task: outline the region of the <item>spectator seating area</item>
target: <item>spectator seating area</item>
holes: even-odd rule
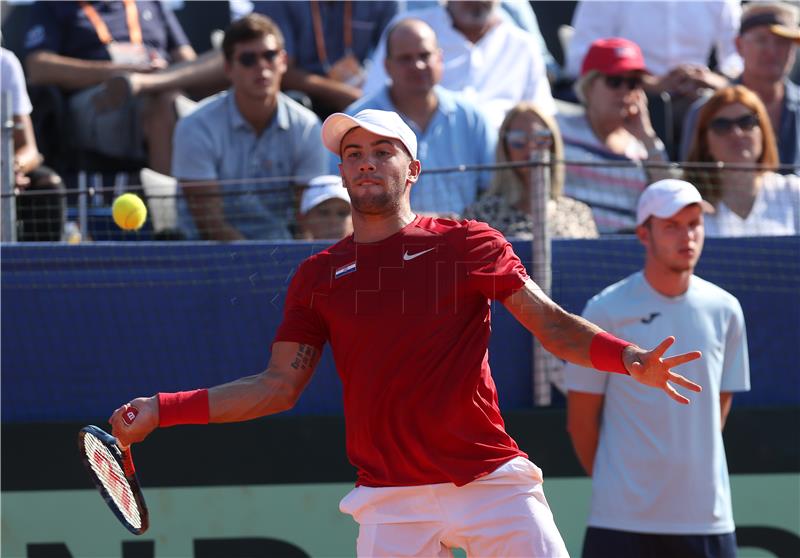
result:
[[[109,207],[114,198],[124,191],[133,191],[143,195],[152,210],[170,196],[160,189],[157,201],[149,201],[147,184],[143,184],[140,172],[150,177],[147,160],[137,157],[114,157],[79,148],[70,140],[67,99],[58,87],[51,85],[28,85],[33,108],[32,119],[39,149],[48,165],[61,175],[68,191],[66,221],[79,223],[84,240],[124,240],[179,239],[187,237],[180,221],[169,216],[154,223],[150,222],[137,234],[123,233],[111,223]],[[596,153],[585,159],[576,157],[584,147],[576,137],[570,122],[594,118],[576,96],[574,78],[561,70],[553,72],[548,68],[550,89],[555,100],[564,139],[567,176],[565,192],[580,202],[587,203],[594,212],[600,234],[630,232],[630,228],[622,225],[628,221],[631,207],[619,209],[614,207],[618,200],[606,200],[604,191],[611,182],[637,182],[637,192],[645,184],[664,174],[648,147],[647,158],[614,158],[620,153],[612,150],[598,159]],[[204,2],[168,2],[195,52],[201,55],[219,47],[211,37],[231,23],[231,3],[215,0]],[[559,67],[565,67],[570,42],[576,31],[573,26],[579,1],[531,3],[544,45]],[[653,90],[647,96],[648,118],[656,140],[663,140],[663,157],[674,161],[681,150],[678,111],[670,94]],[[33,4],[26,2],[2,2],[3,45],[23,60],[25,55],[24,41]],[[469,167],[482,161],[458,161],[444,167],[467,167],[467,177],[442,169],[425,167],[425,171],[434,174],[438,171],[453,174],[453,178],[442,182],[455,184],[476,174]],[[174,192],[175,199],[166,204],[180,215],[182,186],[174,185],[168,192]],[[241,183],[271,193],[272,184],[253,184],[244,176],[231,179],[231,184]],[[289,225],[291,236],[303,238],[302,227],[293,221]],[[310,98],[301,92],[288,91],[293,99],[300,100],[311,106]],[[790,165],[780,168],[782,173],[797,174],[797,168]],[[788,78],[798,78],[800,64],[796,63]],[[411,3],[407,5],[408,10],[424,7],[431,3]],[[586,187],[595,193],[582,198],[577,193]],[[714,68],[716,53],[712,52],[708,62]],[[667,174],[680,173],[680,168],[674,166]],[[164,214],[159,207],[154,210],[159,217]],[[454,214],[449,208],[441,214]],[[222,196],[230,193],[223,187]],[[621,213],[609,216],[608,211]]]

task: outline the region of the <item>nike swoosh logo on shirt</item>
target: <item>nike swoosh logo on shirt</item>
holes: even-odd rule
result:
[[[650,324],[656,317],[660,316],[660,312],[653,312],[647,317],[643,318],[642,317],[640,321],[644,324]]]
[[[404,253],[403,258],[404,261],[409,261],[414,259],[433,250],[435,250],[435,247],[423,251],[412,254],[411,254],[407,251]]]

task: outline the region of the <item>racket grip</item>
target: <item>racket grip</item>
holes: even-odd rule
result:
[[[135,476],[135,470],[133,462],[131,453],[130,446],[123,446],[119,445],[122,453],[123,469],[127,477]]]

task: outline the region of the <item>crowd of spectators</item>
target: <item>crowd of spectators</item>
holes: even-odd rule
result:
[[[800,37],[799,10],[793,3],[731,0],[641,2],[621,6],[619,2],[577,2],[564,48],[563,69],[549,52],[531,3],[521,0],[451,1],[229,2],[233,20],[216,46],[198,55],[168,3],[144,0],[111,2],[34,2],[21,49],[28,89],[56,91],[66,109],[59,140],[75,149],[115,160],[131,160],[178,181],[176,238],[211,240],[317,238],[347,234],[346,190],[335,196],[337,164],[319,141],[320,121],[333,112],[353,114],[366,108],[396,111],[417,135],[423,172],[411,193],[412,209],[423,214],[486,220],[509,236],[530,236],[535,229],[530,196],[544,175],[552,195],[543,214],[552,237],[592,237],[633,231],[637,199],[648,183],[683,174],[718,208],[708,220],[709,235],[799,234],[800,88],[791,78]],[[49,170],[38,151],[29,101],[19,63],[11,52],[2,50],[3,87],[14,99],[18,239],[58,240],[65,219],[63,169]],[[550,172],[538,173],[523,164],[544,148],[550,152]],[[574,80],[571,90],[556,86]]]

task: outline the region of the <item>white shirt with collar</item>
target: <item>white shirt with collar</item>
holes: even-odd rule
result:
[[[704,219],[706,236],[723,237],[764,236],[787,236],[800,234],[800,175],[783,175],[772,172],[767,172],[762,175],[761,184],[751,211],[744,219],[735,213],[722,202],[717,202],[715,213],[706,215]]]
[[[583,1],[578,3],[573,18],[574,34],[567,48],[565,74],[578,77],[583,59],[593,41],[601,38],[620,37],[633,41],[640,46],[648,69],[656,75],[663,75],[682,63],[706,66],[712,49],[716,49],[717,65],[723,73],[730,77],[736,77],[742,71],[743,63],[735,48],[735,38],[738,34],[741,14],[740,0],[683,1],[675,0],[654,2],[627,2]]]
[[[453,91],[459,92],[483,110],[495,130],[499,128],[507,111],[520,101],[531,101],[549,114],[555,114],[556,110],[546,73],[545,62],[538,43],[533,36],[510,23],[502,21],[486,33],[477,43],[473,44],[452,26],[451,18],[443,5],[430,8],[402,13],[394,18],[386,28],[391,29],[397,21],[410,18],[422,19],[435,31],[440,48],[443,52],[444,70],[440,86]],[[373,55],[364,88],[364,95],[370,95],[381,89],[389,80],[383,65],[386,54],[385,32]]]

